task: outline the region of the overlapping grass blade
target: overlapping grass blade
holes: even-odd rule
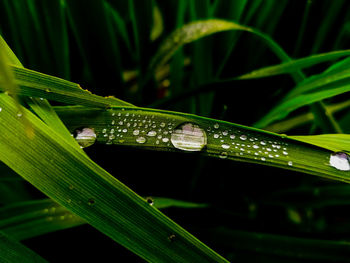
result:
[[[157,210],[93,162],[85,155],[59,136],[31,113],[24,109],[28,120],[32,126],[34,136],[30,139],[25,132],[21,119],[17,115],[17,110],[12,98],[4,94],[0,94],[0,102],[2,109],[0,116],[0,160],[2,161],[41,191],[60,204],[76,214],[93,226],[146,260],[160,262],[184,262],[191,261],[210,262],[214,261],[221,262],[226,262],[223,258],[207,247]]]
[[[257,253],[255,252],[278,256],[279,260],[284,257],[289,259],[302,260],[306,259],[310,260],[346,262],[350,253],[350,248],[347,241],[340,241],[304,238],[280,235],[243,231],[230,229],[223,227],[211,230],[210,236],[226,247],[236,250],[242,250]]]
[[[34,263],[41,263],[48,262],[31,250],[20,243],[14,240],[10,237],[1,232],[0,233],[0,262],[9,263],[13,262]]]
[[[291,112],[303,106],[311,104],[311,103],[320,101],[324,99],[339,95],[350,91],[350,87],[348,79],[350,75],[350,71],[346,69],[339,72],[328,72],[315,76],[308,78],[303,81],[298,85],[287,95],[283,101],[271,110],[271,111],[255,124],[256,127],[264,127],[276,120],[281,119],[285,117]]]
[[[342,50],[338,51],[334,51],[326,53],[319,54],[299,59],[292,60],[287,62],[272,66],[262,68],[240,76],[239,75],[238,79],[251,79],[256,78],[269,77],[282,74],[287,74],[321,63],[337,59],[341,57],[350,55],[350,50]]]
[[[78,104],[95,107],[107,107],[125,105],[129,105],[131,104],[112,97],[105,98],[90,93],[90,92],[82,89],[78,84],[55,77],[27,69],[14,66],[12,67],[16,84],[19,86],[18,95],[25,96],[38,97],[70,104]]]
[[[91,127],[96,131],[97,139],[100,143],[125,145],[148,149],[166,151],[177,151],[182,150],[181,146],[176,148],[177,136],[172,138],[171,133],[181,133],[182,126],[185,134],[187,129],[195,131],[191,142],[192,137],[184,137],[184,143],[197,148],[186,150],[191,151],[201,151],[203,154],[220,158],[270,165],[288,169],[295,170],[344,181],[350,181],[350,176],[349,172],[340,171],[330,166],[329,161],[332,151],[299,142],[290,137],[222,121],[182,113],[140,108],[114,108],[110,110],[103,110],[80,107],[55,107],[56,111],[66,125],[72,130],[78,127]]]
[[[85,221],[71,212],[67,209],[59,205],[50,199],[42,199],[40,200],[26,201],[5,206],[0,208],[0,231],[1,231],[15,239],[22,240],[38,236],[52,232],[78,226],[86,223]],[[150,203],[151,201],[153,206],[159,209],[163,209],[171,207],[184,208],[201,208],[206,207],[209,205],[189,202],[167,198],[157,197],[147,197],[146,201]]]

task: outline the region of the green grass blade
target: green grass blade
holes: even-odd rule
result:
[[[339,152],[343,151],[350,152],[350,135],[348,134],[323,134],[321,135],[297,136],[290,136],[291,138],[311,144],[324,148],[328,149],[335,152]]]
[[[78,104],[96,107],[106,107],[122,105],[129,105],[131,104],[112,97],[102,97],[92,94],[88,91],[82,89],[78,84],[55,77],[27,69],[14,66],[12,66],[16,84],[19,86],[18,95],[27,96],[38,97],[70,104]]]
[[[78,226],[86,223],[85,221],[71,212],[67,209],[59,205],[50,199],[40,199],[42,200],[27,201],[8,205],[0,208],[0,230],[6,234],[17,240],[22,240],[38,236],[60,230],[62,230]],[[163,209],[171,207],[184,208],[206,208],[208,205],[160,197],[147,197],[146,200],[148,203],[152,202],[152,205],[158,209]]]
[[[0,116],[0,160],[32,184],[38,189],[60,204],[76,214],[93,226],[144,259],[155,262],[226,262],[223,258],[210,249],[161,213],[93,162],[78,150],[64,140],[32,114],[24,109],[27,118],[33,129],[33,137],[29,139],[23,127],[22,119],[18,118],[16,106],[11,98],[4,94],[0,94],[0,102],[2,109]]]
[[[30,263],[41,263],[48,262],[42,258],[37,254],[31,250],[20,243],[14,240],[8,236],[1,232],[0,233],[0,262],[7,263],[17,262]]]
[[[339,241],[316,239],[279,235],[243,231],[230,229],[223,227],[211,230],[210,236],[228,248],[236,250],[243,250],[256,253],[256,252],[266,254],[279,256],[279,259],[284,258],[299,260],[313,260],[325,262],[332,261],[347,262],[350,251],[350,248],[347,241]]]
[[[317,64],[337,59],[341,57],[350,55],[350,50],[341,50],[339,51],[334,51],[315,55],[304,58],[292,60],[287,62],[272,66],[262,68],[240,76],[239,75],[238,79],[249,79],[267,77],[283,74],[289,74],[295,72],[299,70],[313,66]]]
[[[154,150],[167,151],[200,151],[205,155],[226,159],[269,165],[303,172],[349,182],[349,172],[340,171],[330,166],[329,162],[332,151],[299,142],[285,135],[271,133],[253,128],[217,120],[182,113],[140,108],[113,108],[112,110],[84,109],[84,107],[55,107],[56,111],[66,125],[72,130],[78,127],[91,127],[96,131],[98,141],[102,143],[125,145]],[[176,145],[176,137],[172,139],[171,133],[179,129],[185,122],[190,124],[183,129],[197,129],[194,135],[196,141],[191,142],[191,136],[184,139],[184,144],[189,139],[188,148],[194,143],[194,148],[186,149]]]

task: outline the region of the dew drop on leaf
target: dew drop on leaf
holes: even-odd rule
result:
[[[140,143],[141,144],[145,143],[146,142],[146,138],[141,136],[136,138],[136,142]]]
[[[171,135],[170,139],[172,143],[175,148],[187,151],[201,151],[207,144],[207,137],[206,132],[197,125],[192,123],[184,123],[175,128]]]
[[[346,153],[342,152],[331,153],[330,159],[329,161],[330,165],[339,170],[344,171],[349,171],[350,169],[349,157]]]
[[[84,148],[90,146],[94,144],[96,140],[96,134],[93,128],[82,128],[84,129],[79,129],[75,130],[74,135],[75,140],[77,141],[80,146]]]

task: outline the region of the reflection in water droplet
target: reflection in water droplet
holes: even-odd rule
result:
[[[206,146],[207,142],[207,137],[205,131],[198,126],[198,125],[191,123],[184,123],[175,128],[175,129],[171,135],[170,139],[172,143],[175,148],[187,151],[200,151]]]
[[[214,128],[217,129],[219,128],[219,124],[217,122],[215,125],[214,123]]]
[[[93,128],[84,128],[80,130],[80,129],[75,130],[74,135],[75,133],[75,139],[81,147],[85,148],[94,144],[96,140],[96,134]]]
[[[293,164],[292,160],[291,162],[290,160],[288,163],[289,166],[292,166]]]
[[[242,140],[246,140],[247,138],[247,136],[245,135],[241,135],[240,138]]]
[[[146,138],[141,136],[137,138],[136,141],[137,142],[141,144],[145,143],[146,142]]]
[[[349,157],[346,153],[342,152],[338,152],[336,153],[332,153],[329,161],[330,165],[339,170],[344,171],[349,171],[350,169]]]
[[[221,145],[223,149],[229,149],[230,147],[231,146],[227,144],[223,144]]]
[[[154,130],[150,131],[147,133],[147,136],[154,137],[152,136],[156,136],[157,132],[156,134],[156,131],[152,131]]]
[[[133,135],[135,135],[135,136],[139,135],[140,131],[137,129],[133,131]]]

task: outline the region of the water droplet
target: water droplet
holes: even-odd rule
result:
[[[231,139],[235,139],[236,136],[233,134],[231,135],[230,136]]]
[[[133,131],[133,135],[135,135],[135,136],[139,135],[140,131],[137,129]]]
[[[171,242],[175,242],[174,241],[176,237],[175,234],[172,234],[168,236],[168,240]]]
[[[284,151],[283,152],[282,151],[283,155],[288,155],[288,152]]]
[[[257,145],[253,145],[254,150],[255,149],[258,149],[260,147]]]
[[[226,159],[228,155],[228,153],[226,152],[221,152],[219,156],[221,159]]]
[[[264,161],[267,159],[265,157],[261,157],[261,160]]]
[[[231,146],[227,144],[223,144],[221,145],[223,149],[229,149],[230,147]]]
[[[2,109],[0,106],[0,111],[1,113]]]
[[[247,136],[245,135],[241,135],[240,138],[242,140],[246,140],[247,138]]]
[[[330,165],[339,170],[344,171],[349,171],[350,169],[349,157],[346,153],[342,152],[338,152],[336,153],[332,153],[329,161]]]
[[[198,125],[191,123],[184,123],[175,128],[175,129],[171,135],[170,139],[172,143],[175,148],[187,151],[200,151],[206,146],[207,142],[207,137],[205,131],[198,126]]]
[[[170,140],[167,138],[163,138],[162,141],[166,143],[167,142]]]
[[[161,124],[160,122],[160,127],[164,128],[166,125],[163,121]]]
[[[147,136],[154,137],[152,136],[156,136],[157,132],[156,134],[156,131],[152,131],[154,130],[150,131],[147,133]]]
[[[225,136],[228,135],[228,131],[224,131],[221,133]]]
[[[16,118],[21,118],[23,116],[22,112],[18,112],[16,116],[18,117]]]
[[[152,197],[146,197],[146,202],[150,205],[152,206],[154,203],[154,201]]]
[[[96,134],[93,128],[82,128],[84,129],[79,129],[75,130],[74,135],[75,133],[75,139],[81,147],[85,148],[94,144],[96,140]]]
[[[91,198],[88,200],[88,205],[92,206],[93,205],[95,204],[95,200]]]
[[[261,141],[260,144],[262,145],[266,145],[266,142],[265,141]]]
[[[292,161],[288,161],[288,165],[291,166],[293,165],[293,162]]]
[[[219,128],[219,124],[217,122],[215,125],[214,123],[214,128],[217,129]]]
[[[146,138],[141,136],[137,138],[136,141],[137,142],[141,144],[145,143],[146,142]]]

